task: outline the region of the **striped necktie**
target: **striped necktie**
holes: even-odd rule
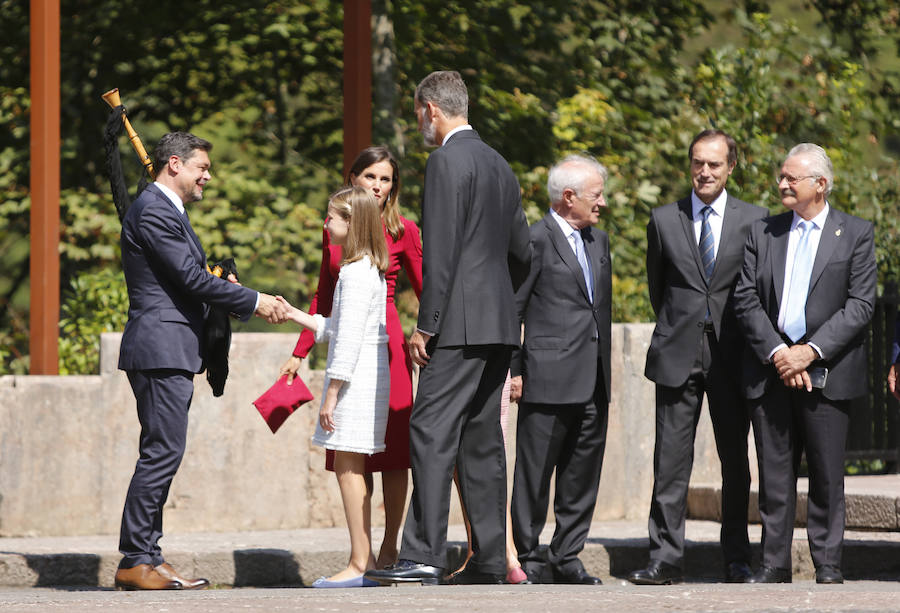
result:
[[[711,279],[715,265],[715,242],[710,223],[709,217],[713,210],[709,205],[705,205],[701,211],[703,217],[699,244],[699,248],[702,264],[705,272],[707,283]]]

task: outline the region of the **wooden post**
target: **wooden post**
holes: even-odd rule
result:
[[[372,135],[372,121],[371,4],[370,0],[344,0],[343,5],[344,10],[343,27],[344,34],[343,69],[343,159],[344,177],[360,149],[370,146]]]
[[[60,152],[60,17],[59,0],[30,0],[30,69],[31,91],[30,138],[31,173],[30,178],[31,203],[30,224],[30,319],[29,342],[31,374],[58,374],[58,347],[60,283],[59,248]]]

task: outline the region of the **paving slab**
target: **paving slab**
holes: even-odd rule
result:
[[[307,586],[320,576],[329,576],[345,567],[350,541],[344,528],[266,531],[170,533],[160,542],[168,561],[186,575],[207,577],[217,587]],[[116,535],[0,538],[0,589],[57,586],[110,588],[120,557]],[[900,504],[900,475],[847,478],[848,522],[843,557],[843,571],[847,580],[900,580],[900,532],[888,521],[892,510],[896,521]],[[647,521],[620,521],[594,522],[581,558],[587,570],[612,584],[624,580],[631,571],[645,566],[648,560]],[[685,574],[693,582],[720,582],[723,563],[718,542],[720,525],[716,520],[721,493],[713,485],[692,488],[689,500],[689,518],[686,527]],[[805,515],[799,515],[792,548],[793,579],[810,581],[815,576],[804,529]],[[465,530],[463,525],[451,525],[448,530],[447,567],[452,569],[460,564],[465,551]],[[749,525],[755,566],[759,559],[760,525]],[[549,542],[555,525],[547,524],[540,541]],[[804,497],[807,483],[802,479],[798,488]],[[895,608],[900,610],[900,597]]]
[[[219,613],[237,611],[252,613],[272,613],[303,611],[327,611],[341,613],[395,611],[490,613],[513,611],[526,613],[598,611],[622,613],[643,613],[650,611],[706,612],[797,611],[853,612],[898,611],[898,583],[865,581],[820,587],[810,580],[786,585],[685,584],[673,586],[634,586],[620,580],[600,586],[527,585],[523,586],[453,586],[322,590],[299,588],[264,589],[254,588],[207,590],[199,592],[120,592],[105,590],[0,589],[0,610],[11,613],[101,610],[135,613],[175,611],[182,613]]]
[[[216,586],[228,587],[301,586],[310,584],[318,577],[333,574],[344,567],[349,550],[348,535],[343,528],[282,531],[169,534],[161,543],[168,561],[185,574],[206,577]],[[119,557],[115,535],[87,537],[0,538],[0,587],[67,586],[111,587]],[[594,523],[581,558],[588,571],[608,581],[624,579],[633,570],[644,566],[648,559],[647,527],[644,522],[613,521]],[[847,531],[843,570],[849,579],[900,579],[900,533]],[[698,581],[720,581],[722,561],[718,543],[720,525],[715,522],[691,520],[686,523],[686,575]],[[804,529],[797,528],[793,545],[794,576],[798,579],[811,579],[814,575]],[[460,525],[449,528],[448,567],[453,567],[461,561],[465,546],[465,528]],[[760,526],[750,525],[750,536],[757,561]],[[547,525],[541,542],[549,541],[554,525]]]

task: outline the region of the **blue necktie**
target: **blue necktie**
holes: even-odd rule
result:
[[[575,247],[576,257],[582,269],[590,301],[593,302],[593,296],[591,278],[590,268],[585,249],[581,231],[575,231],[573,234],[575,242]]]
[[[806,332],[805,308],[810,280],[814,259],[812,254],[810,236],[812,234],[813,226],[812,222],[802,221],[797,225],[801,235],[795,252],[785,311],[784,332],[793,342],[799,340]]]
[[[713,210],[708,204],[700,211],[703,217],[699,245],[702,264],[705,272],[707,283],[711,278],[715,265],[715,242],[710,223],[709,217]]]

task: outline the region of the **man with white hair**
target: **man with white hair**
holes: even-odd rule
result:
[[[513,360],[511,401],[519,401],[515,471],[511,508],[513,535],[519,558],[530,581],[591,585],[601,584],[600,578],[589,575],[578,557],[588,536],[597,496],[606,439],[610,383],[611,325],[611,270],[608,233],[592,227],[598,223],[601,209],[607,206],[604,193],[608,170],[592,157],[571,154],[550,169],[547,186],[552,209],[530,229],[534,254],[528,278],[515,295],[519,317],[524,323],[523,351]],[[538,545],[546,521],[551,478],[555,472],[554,512],[557,524],[546,557]]]
[[[833,167],[824,148],[807,142],[792,148],[782,166],[777,183],[786,213],[755,223],[747,240],[742,273],[735,292],[735,311],[747,339],[743,371],[744,391],[749,401],[757,451],[760,478],[759,507],[763,529],[761,566],[749,583],[791,582],[791,548],[796,501],[796,482],[802,451],[806,452],[809,479],[807,534],[818,583],[842,583],[841,562],[845,514],[844,493],[844,458],[851,400],[867,393],[865,329],[873,313],[877,282],[873,224],[832,208],[828,200],[833,184]]]

